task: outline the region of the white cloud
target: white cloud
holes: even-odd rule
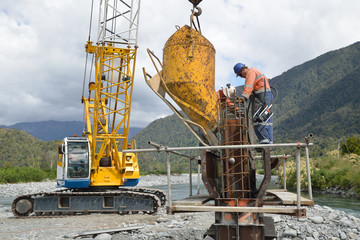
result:
[[[6,125],[24,121],[57,120],[82,120],[82,106],[80,102],[85,58],[84,45],[88,37],[90,10],[90,1],[82,0],[73,1],[67,0],[19,0],[15,1],[5,0],[0,2],[0,84],[1,88],[0,97],[1,104],[0,123]],[[243,84],[243,80],[235,78],[231,67],[239,61],[258,68],[270,77],[274,77],[294,66],[314,58],[326,52],[350,45],[360,39],[358,9],[360,9],[360,1],[320,0],[315,1],[293,0],[266,0],[250,1],[228,0],[202,1],[200,5],[203,11],[200,20],[202,31],[205,37],[212,42],[216,50],[216,87],[219,88],[229,82],[235,85]],[[156,74],[145,48],[150,48],[161,60],[163,46],[168,38],[176,31],[175,26],[189,24],[191,4],[185,0],[160,1],[156,0],[142,0],[140,13],[139,46],[137,59],[131,121],[132,126],[143,127],[153,120],[171,113],[167,106],[160,100],[144,82],[142,70],[145,66],[148,72]],[[93,20],[93,36],[97,33],[97,20]],[[98,1],[95,2],[94,18],[96,19]]]

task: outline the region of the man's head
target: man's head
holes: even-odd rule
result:
[[[235,72],[236,76],[244,77],[243,72],[244,69],[247,69],[247,66],[245,64],[241,63],[236,63],[238,64],[235,64],[234,69],[233,67],[234,71],[234,74]]]
[[[226,85],[229,89],[231,85],[232,84],[228,83]]]

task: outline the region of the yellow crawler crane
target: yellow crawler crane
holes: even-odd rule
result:
[[[125,153],[121,151],[130,148],[136,148],[135,143],[129,144],[128,140],[131,105],[137,49],[137,34],[139,20],[140,0],[100,0],[98,40],[95,45],[90,40],[90,35],[86,45],[87,59],[89,53],[94,56],[95,75],[92,80],[90,73],[88,88],[88,96],[84,97],[84,89],[81,100],[84,105],[83,132],[83,137],[66,137],[59,146],[57,164],[57,187],[66,188],[55,192],[44,192],[20,196],[13,201],[12,210],[15,216],[27,216],[33,212],[37,215],[52,215],[97,212],[103,212],[136,213],[140,212],[155,213],[161,205],[165,204],[165,195],[163,191],[137,188],[123,188],[136,186],[139,180],[139,169],[137,155],[133,153]]]

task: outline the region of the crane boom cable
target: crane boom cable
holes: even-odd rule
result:
[[[93,11],[93,6],[94,0],[92,0],[91,9],[90,21],[89,26],[89,30],[88,41],[90,41],[91,33],[92,25]]]
[[[93,10],[94,0],[92,0],[90,16],[89,25],[88,42],[90,42],[91,36],[92,21],[93,15]],[[90,53],[86,52],[85,64],[84,71],[83,85],[82,94],[82,99],[84,96],[85,86],[86,76],[87,68],[88,54]]]
[[[87,51],[86,53],[85,61],[84,74],[83,81],[82,96],[81,101],[83,102],[85,87],[86,75],[87,69],[88,53]]]
[[[116,13],[117,5],[117,1],[115,0],[113,2],[114,7],[112,12],[112,17],[109,19],[115,19],[116,17],[117,11]],[[118,21],[111,21],[111,31],[115,32],[116,30],[116,22]],[[111,122],[111,117],[110,115],[106,116],[108,117],[108,124],[110,124],[112,125],[108,127],[114,128],[113,127],[113,124]],[[109,107],[112,108],[112,100],[114,99],[110,98],[109,101]],[[111,80],[113,80],[113,74],[112,72]],[[115,36],[113,39],[109,38],[111,39],[109,40],[115,40]],[[114,62],[114,60],[112,60],[112,65]],[[114,112],[114,116],[116,115]]]
[[[85,101],[82,99],[84,98],[85,86],[86,77],[87,67],[88,57],[89,53],[87,51],[86,53],[85,61],[84,72],[83,82],[82,95],[81,102]],[[92,0],[90,15],[90,20],[88,38],[88,42],[90,42],[91,34],[92,23],[93,11],[94,0]],[[85,130],[85,115],[83,110],[83,130]],[[90,78],[91,76],[91,69],[90,71]]]

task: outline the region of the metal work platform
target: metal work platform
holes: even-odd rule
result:
[[[266,191],[266,193],[264,203],[264,205],[270,205],[269,202],[271,202],[271,197],[275,201],[281,201],[281,205],[296,205],[297,203],[297,194],[290,192],[289,192],[285,189],[270,189]],[[304,197],[300,197],[300,203],[303,207],[304,205],[308,206],[312,206],[314,205],[314,201],[310,199],[308,199]]]
[[[238,239],[267,240],[276,238],[274,221],[271,216],[267,216],[263,214],[279,214],[306,217],[306,209],[301,206],[313,206],[308,147],[312,145],[309,141],[310,133],[303,143],[255,144],[242,144],[238,143],[228,145],[183,147],[169,147],[149,142],[155,149],[124,150],[124,152],[166,152],[167,156],[168,198],[167,210],[168,214],[180,212],[212,212],[215,216],[215,221],[204,235],[213,239],[222,240]],[[170,157],[171,153],[189,158],[189,197],[178,201],[172,201],[171,180],[171,168]],[[266,190],[271,179],[271,168],[276,167],[271,165],[273,158],[277,158],[277,164],[283,159],[283,169],[284,189]],[[296,162],[296,194],[286,191],[286,163],[292,156]],[[309,199],[301,197],[301,185],[300,164],[301,149],[305,149],[305,157]],[[253,160],[259,158],[250,151],[260,152],[261,148],[261,158],[263,163],[264,177],[258,189],[256,186],[256,170],[251,166]],[[192,194],[192,167],[191,162],[198,162],[197,196]],[[297,148],[291,155],[270,155],[270,148],[290,147]],[[201,157],[188,156],[179,152],[187,150],[201,150]],[[209,195],[200,195],[200,177]]]
[[[272,190],[267,190],[264,198],[263,207],[227,207],[215,206],[210,196],[206,194],[202,194],[191,196],[181,200],[173,201],[172,204],[172,212],[238,212],[257,212],[268,213],[291,214],[296,214],[297,194],[289,192],[285,189],[270,189]],[[313,200],[308,199],[304,197],[300,197],[300,204],[303,206],[313,206],[314,204]],[[293,207],[285,207],[283,206],[295,206]]]
[[[198,195],[194,195],[181,200],[173,201],[173,205],[179,206],[183,205],[188,206],[201,206],[207,203],[212,200],[208,194],[196,194]]]

